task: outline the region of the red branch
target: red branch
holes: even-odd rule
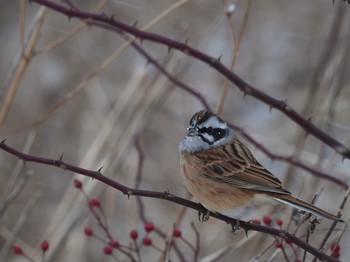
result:
[[[220,62],[220,59],[214,58],[191,47],[185,43],[170,39],[161,35],[155,33],[144,31],[116,20],[114,16],[107,16],[105,13],[99,14],[83,11],[79,9],[69,7],[47,0],[29,0],[66,15],[69,17],[73,17],[81,19],[87,22],[91,22],[91,21],[111,27],[119,31],[128,33],[136,37],[141,40],[146,40],[161,44],[173,49],[175,49],[195,58],[209,65],[219,72],[233,83],[245,94],[253,97],[278,110],[282,112],[296,123],[302,127],[306,132],[311,134],[335,150],[345,158],[350,158],[350,149],[320,129],[314,125],[290,107],[285,101],[276,99],[270,96],[245,82],[228,68]]]
[[[17,157],[25,162],[33,162],[45,165],[58,167],[59,168],[90,177],[104,183],[129,196],[139,196],[152,198],[163,199],[198,211],[204,214],[208,211],[199,204],[193,202],[173,195],[166,191],[162,192],[130,188],[102,175],[99,171],[94,171],[82,168],[66,163],[60,159],[56,160],[23,153],[5,144],[5,140],[0,143],[0,149],[9,153]],[[340,262],[336,259],[327,255],[321,251],[305,242],[294,235],[287,232],[287,231],[261,225],[254,224],[249,222],[241,221],[218,214],[210,213],[210,216],[234,225],[238,225],[246,231],[252,230],[265,233],[287,239],[298,246],[312,254],[319,259],[334,262]]]

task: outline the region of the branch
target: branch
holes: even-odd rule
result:
[[[175,49],[199,60],[209,65],[228,79],[233,83],[245,94],[253,97],[270,106],[270,108],[274,108],[282,112],[301,127],[308,133],[314,136],[324,143],[328,145],[345,158],[350,158],[350,149],[314,125],[290,107],[285,101],[276,99],[270,96],[245,82],[228,68],[220,62],[220,60],[199,51],[189,46],[185,43],[170,39],[161,35],[137,29],[135,26],[131,26],[116,20],[114,16],[108,17],[105,13],[99,14],[83,11],[79,9],[72,9],[63,5],[47,0],[29,0],[66,15],[70,18],[73,17],[88,21],[89,23],[93,22],[113,28],[121,33],[124,32],[128,33],[140,39],[141,41],[146,40],[167,46],[169,48]]]
[[[131,188],[121,184],[103,175],[98,171],[94,171],[82,168],[66,163],[60,159],[56,160],[23,153],[5,144],[5,140],[0,143],[0,149],[19,158],[25,162],[33,162],[45,165],[56,167],[86,176],[97,180],[107,185],[112,187],[128,196],[138,196],[161,199],[175,203],[198,211],[205,214],[207,211],[204,207],[199,204],[193,202],[173,195],[168,192],[161,192]],[[225,222],[236,225],[239,223],[240,227],[247,231],[252,230],[280,237],[289,240],[296,245],[307,251],[319,259],[334,262],[340,261],[325,254],[319,250],[300,239],[294,235],[287,232],[287,231],[252,223],[238,220],[218,214],[210,213],[210,216]]]

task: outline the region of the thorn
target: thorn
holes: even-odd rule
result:
[[[97,171],[97,172],[101,173],[101,171],[104,167],[105,166],[101,166]]]
[[[168,47],[168,53],[172,52],[171,51],[171,47],[169,45]]]
[[[312,116],[311,116],[306,119],[308,120],[306,121],[311,122],[312,118]]]
[[[72,12],[73,14],[74,10],[75,9],[71,8],[67,11],[67,16],[69,21],[71,21],[72,17]]]
[[[1,143],[1,144],[5,144],[5,141],[8,139],[6,138],[2,140]]]
[[[133,25],[133,27],[137,28],[137,26],[139,22],[140,21],[135,21]]]
[[[190,39],[190,37],[189,37],[184,41],[184,44],[188,45],[187,44],[189,43]]]
[[[222,55],[221,55],[217,58],[217,62],[220,63],[221,63],[221,61]]]
[[[170,193],[169,189],[165,191],[164,190],[165,198],[169,197]]]
[[[249,230],[248,229],[244,229],[245,234],[248,239],[248,232]]]
[[[206,212],[198,211],[198,220],[202,222],[205,222],[209,220],[210,215],[210,211],[208,210],[204,211]]]
[[[273,108],[272,106],[269,106],[269,113],[271,113]]]
[[[240,229],[240,222],[241,221],[237,220],[233,223],[231,223],[231,228],[232,228],[231,232],[235,235],[236,235],[236,231]]]
[[[134,193],[130,190],[126,192],[126,194],[128,198],[129,200],[130,198],[130,196]]]
[[[59,158],[60,162],[61,160],[62,162],[63,158],[64,153],[62,153]]]

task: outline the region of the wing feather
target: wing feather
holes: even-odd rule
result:
[[[198,166],[203,166],[202,175],[209,179],[219,182],[231,184],[232,185],[244,189],[248,189],[286,194],[290,194],[291,193],[284,189],[280,180],[262,166],[254,157],[248,148],[235,138],[231,143],[227,144],[207,150],[204,152],[200,152],[196,153],[196,159],[200,162]]]

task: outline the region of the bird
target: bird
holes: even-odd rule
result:
[[[287,190],[283,186],[282,182],[274,175],[262,166],[256,159],[248,148],[239,140],[231,127],[219,117],[210,111],[202,110],[193,115],[190,120],[186,135],[179,145],[181,171],[185,185],[192,195],[198,199],[200,204],[206,208],[209,212],[218,213],[236,219],[241,219],[251,208],[268,204],[274,204],[283,203],[316,216],[336,221],[343,222],[340,218],[299,198],[295,197]],[[206,213],[206,221],[209,217],[209,213]]]

